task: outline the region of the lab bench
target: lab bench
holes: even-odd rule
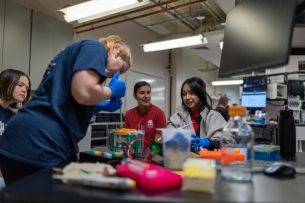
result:
[[[160,190],[148,190],[138,187],[131,191],[123,191],[88,187],[84,187],[80,185],[67,185],[58,180],[52,179],[53,169],[49,168],[24,178],[8,186],[1,191],[0,201],[4,203],[16,202],[24,203],[28,202],[33,203],[37,202],[52,203],[85,202],[96,203],[100,202],[123,203],[163,203],[172,202],[189,203],[208,202],[221,203],[240,202],[244,203],[249,202],[277,202],[281,203],[292,202],[304,202],[305,196],[304,190],[305,184],[305,174],[297,174],[292,178],[288,178],[284,179],[271,177],[265,175],[261,172],[256,172],[253,177],[252,182],[246,183],[242,183],[230,182],[222,179],[218,171],[215,183],[215,194],[202,192],[182,191],[180,187],[169,188]],[[305,153],[297,153],[296,156],[288,156],[289,160],[304,163]]]

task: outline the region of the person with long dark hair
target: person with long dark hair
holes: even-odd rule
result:
[[[212,109],[212,100],[206,91],[206,85],[203,80],[198,77],[193,77],[185,80],[182,85],[181,89],[181,93],[182,105],[177,108],[177,112],[171,116],[167,124],[167,128],[179,128],[188,124],[192,123],[192,125],[188,125],[185,129],[189,129],[193,131],[191,143],[195,143],[192,147],[197,152],[199,151],[200,147],[209,149],[210,150],[216,149],[220,149],[220,138],[221,132],[223,128],[227,123],[221,115],[217,112]]]
[[[11,109],[17,109],[17,106],[21,106],[29,100],[30,94],[31,85],[29,77],[23,72],[19,70],[11,69],[5,69],[0,74],[0,135],[1,137],[8,122],[16,113]]]

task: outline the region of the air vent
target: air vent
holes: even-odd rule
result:
[[[191,49],[198,50],[210,50],[208,47],[204,46],[203,47],[199,47],[193,48]]]

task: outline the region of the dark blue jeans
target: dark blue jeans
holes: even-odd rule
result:
[[[22,163],[8,158],[2,155],[0,155],[0,164],[1,170],[6,186],[22,178],[44,169],[43,167],[40,167]]]

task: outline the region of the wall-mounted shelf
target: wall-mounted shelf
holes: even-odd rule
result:
[[[124,127],[124,122],[98,122],[91,124],[91,147],[96,146],[109,146],[109,130],[120,128],[120,126]]]
[[[280,84],[274,83],[272,84],[268,84],[267,97],[267,98],[272,99],[287,99],[287,85],[283,84]],[[279,96],[277,90],[279,90],[280,95]]]
[[[109,147],[109,130],[117,129],[117,128],[124,127],[124,122],[97,122],[89,125],[88,128],[87,132],[84,138],[78,143],[79,149],[80,152],[89,150],[90,149],[97,146],[102,146]]]

